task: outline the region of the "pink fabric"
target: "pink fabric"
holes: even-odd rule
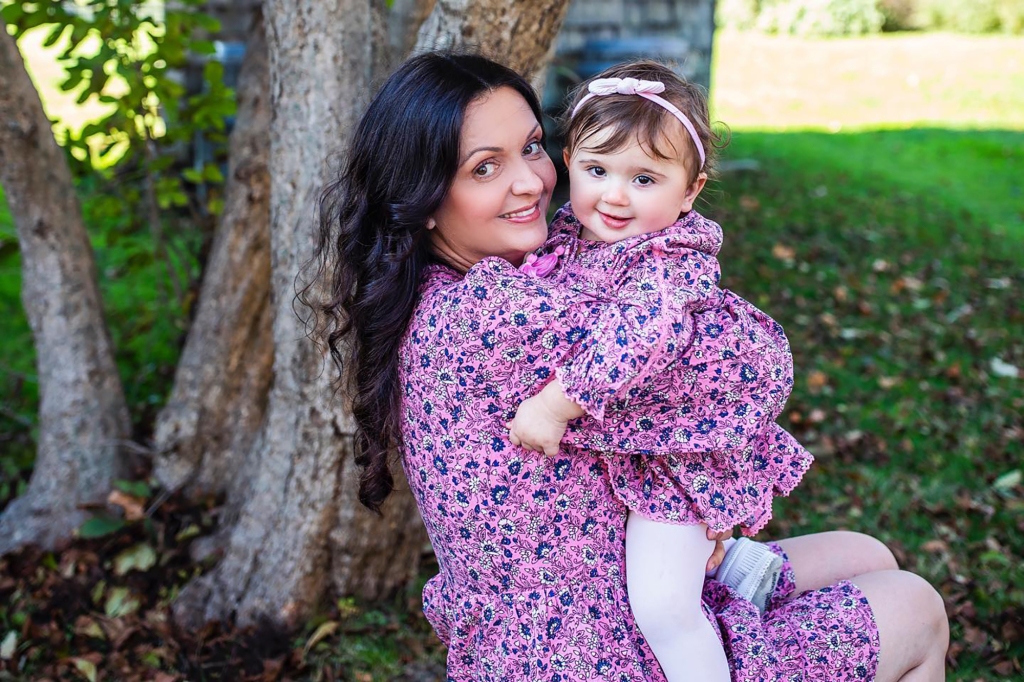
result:
[[[442,266],[429,267],[402,347],[403,465],[435,551],[441,571],[424,588],[424,612],[448,648],[448,679],[469,682],[550,680],[554,682],[665,680],[630,613],[624,578],[624,534],[628,505],[653,503],[645,490],[671,492],[678,488],[670,456],[722,452],[714,430],[694,430],[694,420],[678,410],[697,380],[662,386],[664,377],[694,371],[692,351],[714,347],[702,323],[728,300],[732,311],[754,314],[717,288],[718,226],[697,216],[678,227],[689,232],[685,267],[670,242],[621,243],[607,246],[610,267],[581,278],[578,269],[584,254],[563,211],[548,251],[562,244],[567,251],[547,277],[524,274],[500,258],[486,258],[462,276]],[[832,592],[802,596],[776,606],[763,619],[753,606],[711,580],[705,591],[705,611],[721,632],[736,680],[827,678],[791,676],[794,669],[830,670],[828,680],[872,679],[877,648],[869,607],[853,586],[840,584]],[[511,446],[504,426],[522,400],[540,391],[556,370],[590,415],[573,423],[566,448],[549,458]],[[736,518],[747,518],[766,508],[761,493],[729,496]],[[744,401],[763,415],[748,420],[767,432],[778,395]],[[656,513],[695,513],[702,497],[689,495],[668,510],[657,495]],[[760,322],[752,343],[760,349],[777,337]],[[689,423],[691,450],[682,451],[674,433]],[[730,374],[726,357],[708,364],[712,373]],[[774,474],[756,477],[774,490],[781,467]],[[734,397],[724,397],[723,410],[733,410]]]

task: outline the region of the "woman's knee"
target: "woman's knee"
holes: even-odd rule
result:
[[[928,662],[942,657],[948,644],[948,623],[942,598],[932,585],[918,575],[905,571],[884,571],[858,576],[852,580],[863,592],[873,612],[878,629],[881,647],[880,652],[878,681],[897,680],[909,671]]]
[[[873,536],[863,533],[851,531],[835,531],[842,536],[843,540],[851,549],[853,554],[859,557],[865,572],[872,572],[898,570],[899,566],[891,550],[882,542]]]

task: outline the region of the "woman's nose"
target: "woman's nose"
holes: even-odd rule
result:
[[[522,163],[520,167],[518,174],[512,185],[512,193],[516,195],[537,195],[542,193],[544,186],[543,179],[529,163]]]

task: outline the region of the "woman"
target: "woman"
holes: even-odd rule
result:
[[[602,458],[582,450],[547,458],[511,446],[504,427],[521,401],[543,387],[557,364],[584,383],[600,366],[600,354],[609,338],[648,341],[661,326],[642,310],[597,299],[579,300],[515,269],[547,237],[546,215],[556,174],[544,150],[539,106],[529,85],[515,73],[481,57],[432,53],[410,59],[391,76],[369,106],[356,131],[345,171],[325,194],[317,256],[332,299],[322,306],[332,327],[327,340],[337,365],[348,362],[363,473],[359,498],[376,511],[394,487],[387,456],[398,451],[436,553],[441,571],[424,589],[424,612],[448,647],[448,675],[450,680],[664,680],[630,612],[623,573],[625,508],[612,493]],[[890,553],[875,540],[847,532],[784,539],[775,549],[789,556],[785,575],[765,615],[714,580],[706,583],[705,610],[724,638],[734,679],[812,679],[941,680],[947,633],[942,601],[926,581],[896,569]],[[664,368],[657,357],[630,355],[622,389]],[[602,425],[584,420],[576,428],[600,433]]]

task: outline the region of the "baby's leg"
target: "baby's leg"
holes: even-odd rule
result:
[[[706,538],[707,527],[703,524],[682,526],[652,521],[631,512],[627,523],[626,540],[627,587],[632,610],[638,626],[657,658],[669,682],[729,682],[730,674],[723,646],[711,624],[703,612],[701,599],[706,563],[714,548],[714,543]]]

